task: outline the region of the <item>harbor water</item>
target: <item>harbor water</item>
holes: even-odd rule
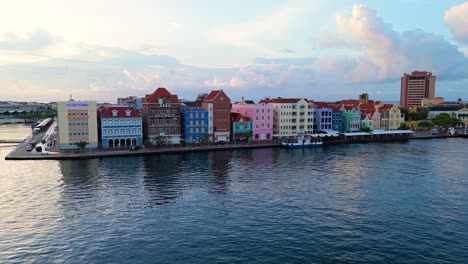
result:
[[[326,146],[322,148],[288,150],[279,148],[193,153],[138,157],[93,159],[73,161],[5,161],[4,157],[15,148],[14,144],[0,144],[0,263],[468,263],[468,139],[450,138],[388,143],[375,143]],[[32,131],[26,124],[0,125],[0,139],[24,138]]]

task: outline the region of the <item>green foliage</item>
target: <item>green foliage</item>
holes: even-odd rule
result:
[[[418,127],[423,128],[428,128],[433,127],[433,123],[431,121],[427,120],[423,120],[417,123],[417,125]]]
[[[456,118],[452,118],[448,113],[441,113],[436,116],[433,121],[434,124],[441,127],[451,127],[455,126],[463,124],[462,123],[462,121]]]
[[[158,136],[154,139],[156,139],[156,144],[159,146],[165,143],[165,141],[164,137],[160,136]]]
[[[243,135],[244,138],[249,139],[253,136],[253,131],[251,130],[244,132]]]
[[[413,111],[409,111],[405,110],[405,121],[415,121],[428,119],[427,118],[429,112],[429,109],[427,108],[417,108],[417,109]]]
[[[400,127],[396,130],[408,130],[411,128],[405,123],[401,123]]]
[[[209,142],[209,138],[208,134],[204,134],[201,138],[201,143],[206,144],[210,143]]]
[[[363,132],[367,132],[367,133],[371,132],[371,128],[367,126],[361,126],[361,131]]]
[[[150,148],[153,144],[150,140],[146,139],[143,143],[143,144],[146,149]]]
[[[76,142],[75,144],[80,150],[84,150],[88,144],[88,142],[84,141],[78,141],[80,142]]]

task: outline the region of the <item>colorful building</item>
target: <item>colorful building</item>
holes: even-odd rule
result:
[[[314,130],[319,130],[323,131],[328,130],[332,130],[333,124],[333,109],[326,104],[327,103],[318,102],[314,102],[315,109],[314,114]]]
[[[144,115],[144,121],[146,128],[146,135],[151,141],[156,142],[158,137],[162,138],[165,143],[176,144],[180,144],[181,135],[180,106],[177,95],[173,95],[165,88],[157,88],[153,94],[146,95],[142,103],[142,111]]]
[[[274,99],[264,99],[259,102],[261,103],[272,105],[273,109],[273,132],[275,137],[292,136],[296,136],[300,133],[304,133],[313,134],[314,114],[314,107],[312,102],[307,99],[301,98],[278,98]]]
[[[181,103],[180,107],[181,111],[181,122],[182,132],[184,139],[187,144],[199,143],[203,142],[203,138],[208,138],[208,124],[209,126],[208,117],[208,112],[202,107],[201,102],[186,102]]]
[[[77,149],[76,143],[81,142],[87,142],[86,148],[98,148],[98,142],[97,115],[96,113],[97,105],[95,101],[71,101],[58,102],[57,110],[57,114],[59,137],[59,146],[60,150]]]
[[[338,105],[335,105],[331,107],[332,109],[332,130],[339,132],[343,132],[343,114],[341,110],[339,109],[342,108]]]
[[[246,117],[250,118],[252,122],[252,128],[253,140],[273,140],[273,106],[265,103],[256,104],[252,101],[243,99],[241,102],[237,102],[232,105],[232,112],[240,113]]]
[[[370,131],[374,130],[373,127],[374,127],[373,122],[371,115],[372,114],[366,113],[361,113],[361,130],[362,130],[367,127]]]
[[[351,106],[346,106],[342,105],[340,109],[343,115],[343,132],[355,132],[360,131],[361,125],[361,111],[356,108],[357,107]]]
[[[213,90],[210,94],[206,95],[202,95],[202,105],[204,109],[208,112],[208,132],[210,141],[215,142],[229,142],[231,133],[230,129],[231,123],[230,117],[231,109],[231,102],[229,97],[225,94],[223,90]]]
[[[142,119],[140,115],[136,110],[129,106],[111,106],[101,110],[100,119],[101,117],[101,140],[103,148],[127,147],[136,146],[143,146],[143,134]]]
[[[403,122],[404,124],[404,115],[401,114],[401,110],[399,108],[395,103],[389,110],[388,121],[388,130],[396,130],[400,127]]]
[[[240,113],[232,112],[231,115],[232,127],[231,129],[232,133],[231,137],[235,142],[240,141],[247,140],[249,139],[245,137],[246,133],[252,132],[252,126],[253,122],[250,118],[245,116]]]

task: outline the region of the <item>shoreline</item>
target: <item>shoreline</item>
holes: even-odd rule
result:
[[[5,158],[5,160],[78,160],[100,158],[143,156],[169,154],[176,154],[202,152],[234,150],[243,149],[272,148],[282,147],[281,143],[274,143],[270,142],[264,143],[251,143],[237,144],[215,145],[185,146],[165,146],[160,148],[156,148],[133,151],[127,150],[106,150],[86,149],[81,152],[54,152],[38,154],[36,153],[26,152],[23,148],[25,145],[26,140],[22,143],[17,145],[15,149],[10,152]],[[379,142],[398,142],[411,140],[432,139],[440,139],[461,137],[465,139],[468,135],[460,134],[462,135],[441,135],[413,137],[370,138],[346,139],[327,140],[323,142],[324,146],[342,144],[368,143]]]

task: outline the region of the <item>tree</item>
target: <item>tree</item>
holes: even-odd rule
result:
[[[157,136],[156,139],[156,143],[159,147],[160,146],[165,143],[164,137],[160,136]]]
[[[146,150],[147,149],[148,149],[153,145],[151,141],[147,139],[143,142],[143,144]]]
[[[438,126],[443,127],[450,127],[452,123],[452,119],[450,115],[447,113],[442,113],[440,114],[439,114],[434,118],[433,123]]]
[[[244,137],[242,138],[245,138],[250,142],[253,135],[253,131],[251,130],[247,130],[249,131],[245,131],[242,136]]]
[[[363,132],[367,132],[367,133],[371,132],[371,128],[367,126],[361,126],[361,131]]]
[[[401,123],[400,127],[396,130],[408,130],[411,128],[405,123]]]
[[[76,142],[75,145],[82,151],[85,149],[88,144],[88,142],[84,141],[78,141],[80,142]]]
[[[209,138],[208,134],[204,134],[201,138],[201,143],[204,144],[208,144],[209,142]]]
[[[431,121],[427,120],[423,120],[417,123],[417,125],[418,127],[423,128],[429,128],[433,126],[433,123]]]

